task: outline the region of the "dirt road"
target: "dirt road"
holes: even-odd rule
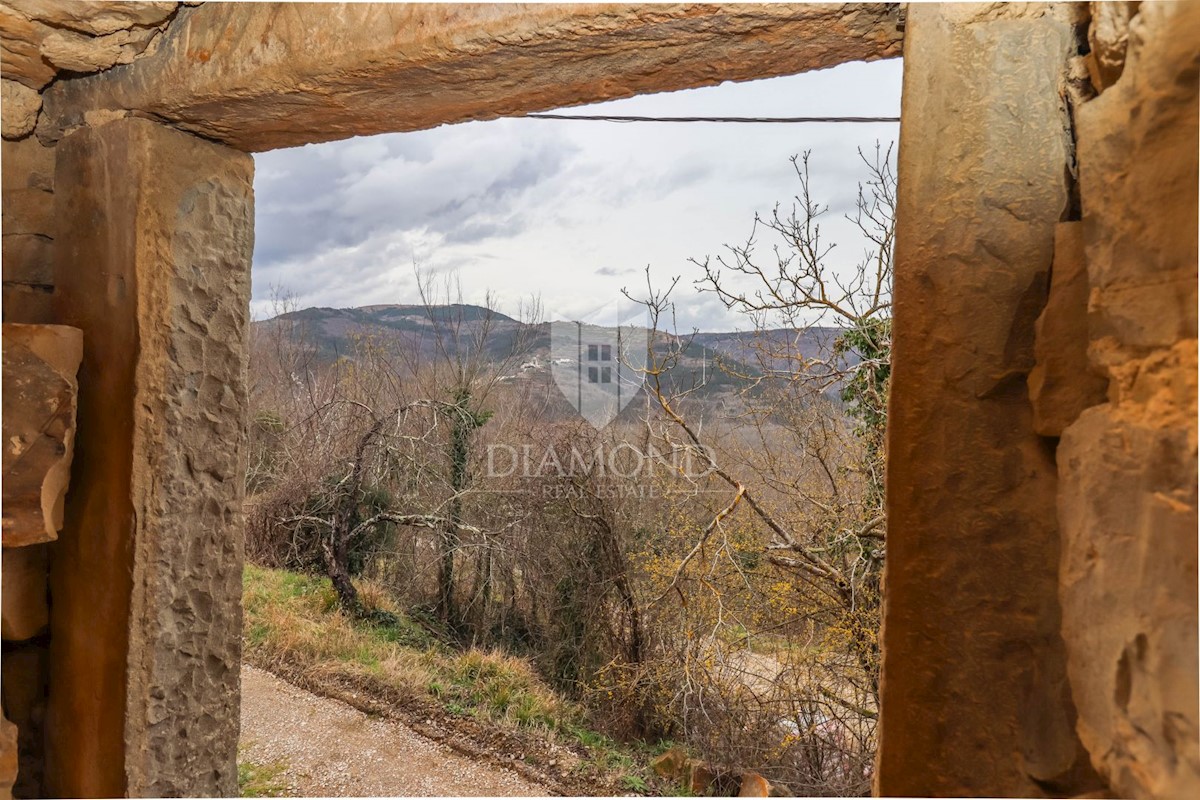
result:
[[[501,767],[475,762],[438,743],[427,740],[396,721],[373,718],[339,701],[320,697],[293,686],[264,671],[244,665],[242,672],[242,730],[239,760],[266,769],[281,792],[290,796],[532,796],[548,794],[548,789]]]

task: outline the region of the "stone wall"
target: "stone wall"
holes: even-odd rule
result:
[[[1200,98],[1200,3],[1181,3],[1095,4],[1090,36],[1098,97],[1082,105],[1077,115],[1082,241],[1089,291],[1072,314],[1085,322],[1087,370],[1105,381],[1108,392],[1067,424],[1058,447],[1058,517],[1063,536],[1061,591],[1070,680],[1079,714],[1078,732],[1117,797],[1200,797],[1200,746],[1198,742],[1197,541],[1197,199]]]
[[[77,384],[76,375],[82,356],[82,332],[68,326],[3,323],[3,456],[3,568],[2,673],[0,677],[6,736],[0,738],[0,750],[13,750],[0,756],[0,796],[6,786],[21,797],[42,795],[43,736],[48,668],[47,630],[49,623],[48,562],[63,521],[64,499],[68,489],[76,420]]]
[[[181,3],[174,2],[114,2],[107,0],[0,0],[0,118],[3,207],[2,211],[3,319],[8,322],[53,323],[52,298],[55,286],[52,249],[57,232],[53,196],[54,150],[32,136],[41,116],[44,94],[65,73],[71,77],[102,71],[155,52],[164,30],[173,22]]]
[[[1071,795],[1181,797],[1200,794],[1197,709],[1197,167],[1200,78],[1200,4],[1176,3],[910,7],[900,156],[894,362],[888,460],[889,549],[883,641],[884,669],[878,789],[885,794]]]

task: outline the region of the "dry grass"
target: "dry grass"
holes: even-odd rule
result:
[[[453,651],[438,644],[435,638],[391,604],[385,592],[367,583],[361,583],[360,593],[366,608],[386,613],[373,622],[351,620],[337,608],[337,598],[328,580],[247,564],[243,580],[246,659],[258,664],[286,663],[313,673],[328,673],[353,678],[367,677],[401,694],[436,701],[452,714],[533,729],[569,730],[579,723],[580,709],[562,699],[539,678],[524,661],[494,650]]]

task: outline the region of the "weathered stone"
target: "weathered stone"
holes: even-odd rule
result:
[[[1193,94],[1200,55],[1190,35],[1200,9],[1189,3],[1144,3],[1131,29],[1131,48],[1123,80],[1077,110],[1081,191],[1084,196],[1084,234],[1091,292],[1090,313],[1091,358],[1106,371],[1128,359],[1140,359],[1154,349],[1170,347],[1181,340],[1195,337],[1197,322],[1196,242],[1180,232],[1194,232],[1196,216],[1196,102]],[[1169,32],[1163,26],[1178,26]]]
[[[6,716],[0,715],[0,800],[11,800],[13,786],[17,778],[18,760],[17,727],[8,720]]]
[[[674,746],[652,760],[651,767],[659,776],[670,779],[674,779],[680,776],[687,761],[687,754],[680,746]]]
[[[67,31],[57,31],[44,39],[41,46],[42,56],[60,70],[89,73],[107,69],[117,65],[130,63],[145,50],[160,33],[155,29],[120,30],[107,36],[91,37]]]
[[[42,146],[35,138],[28,137],[19,141],[0,141],[0,152],[3,162],[3,169],[0,173],[0,184],[5,192],[26,188],[53,191],[54,149]],[[5,224],[4,233],[11,233]]]
[[[1034,349],[1036,362],[1027,379],[1033,411],[1034,430],[1040,435],[1056,437],[1087,408],[1105,401],[1107,379],[1091,371],[1087,353],[1088,347],[1087,303],[1089,294],[1081,222],[1059,223],[1056,229],[1050,289],[1047,303],[1035,326],[1036,335]]]
[[[716,777],[714,772],[705,762],[695,759],[690,759],[687,763],[684,770],[685,786],[692,795],[698,796],[706,793],[712,785]]]
[[[31,89],[40,90],[52,81],[58,69],[87,72],[129,62],[140,54],[170,20],[178,4],[171,2],[83,2],[76,0],[4,0],[0,9],[0,76],[18,81]]]
[[[5,0],[5,3],[26,17],[58,28],[70,30],[95,36],[100,36],[131,28],[142,28],[156,26],[165,21],[174,13],[178,2],[144,2],[137,0],[86,0]]]
[[[385,4],[309,5],[301,15],[288,3],[235,4],[211,3],[182,11],[163,36],[156,54],[96,76],[58,83],[47,92],[39,136],[52,142],[97,109],[136,110],[249,152],[383,132],[413,130],[472,119],[486,119],[594,101],[784,74],[900,54],[897,7],[884,5],[619,5]]]
[[[59,325],[24,325],[4,323],[2,336],[3,358],[3,543],[6,548],[54,540],[63,523],[63,504],[69,481],[74,438],[77,384],[75,377],[83,353],[80,330]]]
[[[1148,358],[1133,389],[1140,402],[1107,404],[1087,410],[1063,435],[1059,458],[1062,490],[1059,511],[1064,537],[1063,585],[1064,633],[1069,648],[1071,681],[1079,711],[1079,734],[1119,797],[1188,797],[1200,792],[1200,748],[1197,741],[1197,643],[1196,340],[1182,342],[1165,354]]]
[[[1091,18],[1088,31],[1089,51],[1088,67],[1094,87],[1100,91],[1115,83],[1120,76],[1125,64],[1130,22],[1138,7],[1138,2],[1114,2],[1110,0],[1103,2],[1090,2]]]
[[[881,795],[1038,796],[1079,793],[1099,785],[1076,736],[1059,630],[1055,466],[1049,444],[1035,434],[1025,379],[1033,364],[1034,323],[1045,301],[1056,227],[1069,203],[1070,122],[1059,94],[1071,55],[1076,51],[1074,10],[1067,5],[908,5],[896,233],[893,340],[887,454],[888,551],[882,648],[881,714],[875,788]]]
[[[48,623],[47,589],[48,567],[46,545],[32,545],[25,547],[5,548],[3,555],[2,618],[0,633],[5,640],[22,641],[33,637],[43,630]]]
[[[28,136],[34,129],[41,106],[40,93],[14,80],[0,79],[0,132],[4,139],[18,139]]]
[[[46,727],[48,793],[56,796],[235,795],[238,724],[246,381],[246,338],[252,234],[252,157],[145,120],[124,119],[69,135],[58,146],[55,196],[60,217],[88,222],[68,227],[55,242],[58,317],[84,329],[85,344],[79,412],[81,458],[51,570],[51,687]]]
[[[1129,46],[1121,78],[1076,114],[1084,237],[1091,297],[1089,322],[1091,367],[1109,375],[1108,402],[1087,410],[1064,432],[1057,452],[1060,483],[1058,514],[1063,536],[1062,587],[1063,635],[1068,648],[1070,682],[1079,711],[1078,730],[1095,763],[1118,797],[1186,797],[1200,794],[1197,609],[1197,243],[1196,238],[1200,88],[1200,5],[1185,3],[1142,3],[1129,28]]]
[[[771,796],[771,785],[764,777],[757,773],[753,772],[747,772],[742,777],[739,793],[738,797],[767,797]]]
[[[56,73],[53,67],[41,59],[40,46],[43,39],[53,31],[49,26],[32,21],[13,10],[6,3],[0,3],[0,77],[17,81],[30,88],[39,91],[53,79]]]

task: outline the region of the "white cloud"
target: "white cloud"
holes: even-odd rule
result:
[[[539,293],[549,316],[569,318],[622,289],[644,286],[642,271],[649,264],[657,284],[679,274],[679,327],[728,328],[738,323],[711,296],[695,295],[691,282],[699,272],[687,260],[717,253],[725,244],[745,241],[756,211],[767,214],[776,202],[788,204],[798,185],[787,158],[811,149],[813,190],[832,206],[823,230],[841,245],[834,254],[851,265],[863,249],[839,215],[852,209],[857,181],[864,175],[855,150],[897,138],[897,124],[841,125],[627,124],[503,119],[277,151],[256,155],[257,235],[254,275],[254,311],[265,314],[272,285],[290,289],[302,305],[344,306],[415,301],[413,259],[434,270],[458,270],[468,300],[479,301],[490,288],[505,310],[514,312],[520,300]],[[876,116],[899,115],[900,61],[853,64],[796,76],[615,101],[566,112],[677,115],[799,116],[856,114]]]

